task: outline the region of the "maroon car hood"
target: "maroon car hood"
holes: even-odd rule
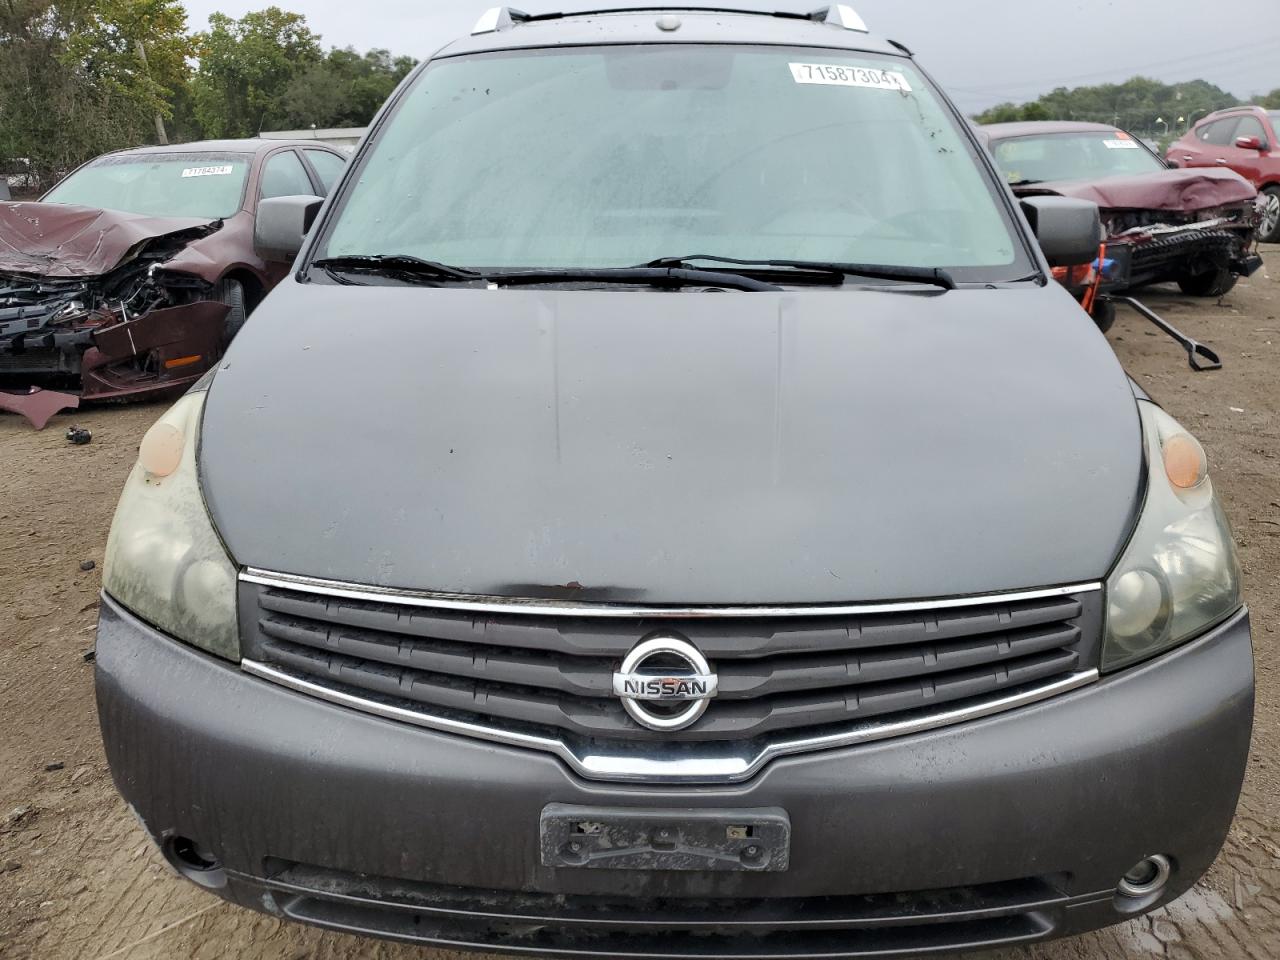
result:
[[[1116,177],[1092,181],[1065,181],[1030,184],[1015,188],[1017,196],[1056,195],[1092,201],[1105,210],[1164,210],[1189,212],[1253,200],[1257,195],[1256,189],[1235,171],[1215,169],[1170,169],[1140,175]]]
[[[122,263],[146,241],[188,231],[193,231],[193,239],[202,234],[212,221],[192,218],[157,218],[122,212],[53,203],[29,202],[0,202],[0,270],[51,277],[89,277],[107,273]]]

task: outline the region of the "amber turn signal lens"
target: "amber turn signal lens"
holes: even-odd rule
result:
[[[1167,476],[1174,487],[1182,489],[1190,489],[1201,483],[1207,475],[1207,464],[1204,452],[1199,443],[1193,438],[1185,434],[1180,434],[1167,439],[1162,445],[1164,464]]]
[[[139,449],[139,462],[147,473],[154,477],[167,477],[175,471],[180,463],[184,447],[184,435],[176,426],[162,421],[153,425],[144,436]]]

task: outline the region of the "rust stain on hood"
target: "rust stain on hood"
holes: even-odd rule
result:
[[[156,218],[122,212],[53,203],[20,202],[0,204],[0,271],[64,278],[99,276],[117,268],[149,240],[190,232],[192,240],[218,229],[220,222],[193,218]]]
[[[1162,210],[1188,212],[1253,201],[1258,193],[1251,183],[1233,171],[1213,169],[1170,169],[1140,175],[1116,177],[1090,181],[1062,181],[1031,184],[1014,188],[1017,196],[1056,195],[1091,201],[1108,210]]]

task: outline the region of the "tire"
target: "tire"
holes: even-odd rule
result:
[[[1264,188],[1261,195],[1264,204],[1263,209],[1262,222],[1259,229],[1259,238],[1262,242],[1271,243],[1280,243],[1280,185],[1271,185]]]
[[[1101,331],[1106,334],[1115,322],[1117,309],[1115,302],[1105,301],[1095,305],[1092,315],[1092,319]]]
[[[1185,274],[1179,277],[1177,282],[1181,290],[1188,295],[1209,298],[1222,297],[1234,287],[1238,279],[1237,275],[1226,268],[1213,268],[1200,274]]]
[[[247,316],[245,293],[243,285],[239,281],[232,279],[224,279],[218,283],[215,289],[215,299],[226,305],[230,308],[225,321],[226,338],[228,342],[235,336],[243,325]]]

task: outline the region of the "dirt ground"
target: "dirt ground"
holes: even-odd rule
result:
[[[0,414],[0,815],[0,958],[167,960],[173,958],[448,960],[456,955],[338,935],[286,924],[228,905],[171,874],[115,793],[101,752],[87,652],[91,650],[104,541],[116,500],[142,434],[163,408],[137,405],[58,417],[40,434],[14,416]],[[1109,931],[1048,945],[987,955],[986,960],[1102,960],[1161,957],[1189,960],[1268,960],[1280,956],[1280,658],[1275,645],[1280,603],[1280,246],[1265,251],[1274,266],[1241,285],[1220,303],[1191,300],[1170,289],[1151,293],[1147,299],[1176,324],[1218,349],[1227,367],[1219,373],[1192,374],[1177,347],[1125,309],[1110,336],[1129,371],[1205,444],[1237,535],[1253,614],[1258,675],[1258,712],[1248,779],[1229,841],[1215,866],[1195,890],[1167,909]],[[72,422],[92,429],[92,444],[72,447],[62,436]]]

